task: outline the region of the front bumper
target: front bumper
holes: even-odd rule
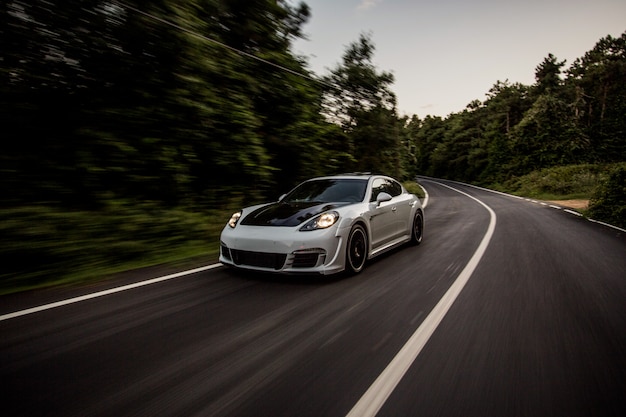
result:
[[[345,240],[343,236],[343,229],[339,229],[337,225],[326,229],[303,232],[297,227],[246,226],[239,224],[234,229],[226,226],[222,232],[220,240],[220,262],[240,268],[261,271],[287,273],[317,273],[326,275],[341,272],[345,267]]]

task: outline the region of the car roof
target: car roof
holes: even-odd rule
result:
[[[368,172],[355,172],[351,173],[345,173],[334,175],[325,176],[313,178],[309,180],[330,179],[368,179],[372,177],[379,176],[390,178],[388,176],[380,174],[376,174]]]

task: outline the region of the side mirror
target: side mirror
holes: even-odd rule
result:
[[[283,198],[288,194],[283,194],[279,197],[278,202],[279,202],[283,200]]]
[[[389,201],[392,199],[392,196],[389,194],[385,192],[380,192],[376,198],[377,204],[378,207],[381,203]]]

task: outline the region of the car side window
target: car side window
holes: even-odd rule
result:
[[[402,194],[402,187],[398,182],[391,180],[393,181],[389,181],[390,185],[389,186],[389,191],[387,191],[392,197],[396,197]]]
[[[377,196],[382,192],[386,192],[393,197],[399,196],[402,192],[402,188],[400,184],[394,181],[383,178],[376,178],[372,184],[372,192],[370,201],[372,202],[376,201]]]

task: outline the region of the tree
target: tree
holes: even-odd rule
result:
[[[294,8],[285,1],[259,0],[241,2],[196,0],[193,7],[178,7],[181,25],[193,28],[195,33],[184,33],[185,41],[190,47],[179,90],[172,96],[186,98],[186,103],[197,108],[199,124],[207,128],[193,131],[198,138],[194,145],[199,158],[194,169],[199,191],[219,178],[219,185],[203,189],[218,189],[227,183],[234,188],[244,185],[261,191],[260,195],[275,192],[274,188],[284,189],[311,172],[325,159],[323,140],[319,140],[325,124],[319,112],[321,92],[306,69],[304,61],[290,52],[291,42],[302,34],[300,27],[309,16],[309,8],[303,3]],[[195,32],[222,43],[207,42],[205,38],[197,38]],[[297,74],[308,75],[308,79]]]
[[[599,40],[592,50],[588,52],[581,58],[576,59],[568,72],[568,77],[567,81],[572,91],[574,112],[581,127],[590,139],[593,155],[593,159],[604,162],[609,162],[623,160],[623,156],[626,152],[626,142],[624,138],[626,131],[626,120],[624,116],[626,112],[626,57],[626,32],[619,37],[615,38],[610,35]]]
[[[417,172],[426,175],[433,175],[434,171],[431,162],[432,155],[437,152],[440,145],[443,141],[446,128],[446,123],[441,117],[428,115],[425,119],[421,120],[417,118],[412,119],[408,126],[411,130],[412,140],[414,141],[416,150],[416,166]]]
[[[561,71],[566,62],[565,60],[559,62],[555,56],[551,53],[535,68],[535,78],[536,82],[534,90],[535,95],[539,95],[547,93],[554,93],[558,89],[562,82],[561,77]]]
[[[484,104],[485,109],[483,113],[485,126],[484,131],[484,145],[487,157],[486,166],[479,177],[482,182],[489,182],[508,174],[508,168],[511,162],[512,130],[522,119],[532,103],[529,97],[529,87],[516,83],[511,84],[508,80],[503,81],[497,81],[487,93],[487,99]]]
[[[12,187],[15,200],[35,198],[63,202],[93,201],[102,190],[103,182],[108,188],[122,184],[119,162],[128,167],[137,162],[138,145],[119,138],[115,133],[122,125],[129,136],[134,132],[127,123],[131,114],[135,116],[144,108],[145,97],[137,93],[152,80],[157,59],[154,51],[139,51],[132,48],[151,34],[150,30],[137,33],[132,42],[123,42],[126,15],[115,4],[92,1],[15,1],[8,2],[3,13],[2,76],[2,116],[8,133],[6,159],[2,162],[21,187]],[[94,125],[96,119],[99,126],[108,126],[107,133]],[[159,97],[159,91],[153,87],[152,92]],[[122,106],[133,111],[121,111]],[[109,162],[100,163],[105,157]]]
[[[186,199],[224,200],[224,191],[250,184],[262,192],[271,189],[282,170],[295,177],[318,162],[309,158],[304,149],[318,145],[306,135],[318,136],[326,128],[320,113],[321,93],[316,83],[293,74],[306,73],[304,61],[290,52],[291,41],[301,35],[300,27],[309,14],[307,5],[292,6],[283,0],[260,0],[241,2],[214,0],[159,1],[147,3],[88,0],[46,1],[11,0],[0,13],[2,82],[0,102],[2,117],[9,134],[1,160],[4,177],[0,183],[5,201],[21,202],[41,199],[62,204],[81,204],[111,198],[149,199],[177,204]],[[289,148],[293,154],[283,158]]]
[[[446,128],[444,132],[442,141],[438,144],[430,158],[431,169],[434,175],[454,179],[471,182],[477,178],[486,165],[486,154],[487,148],[484,143],[483,129],[484,109],[481,103],[477,100],[470,103],[463,112],[452,114],[446,119]]]
[[[391,110],[395,109],[396,103],[395,94],[389,89],[394,80],[393,74],[386,72],[378,72],[372,61],[375,50],[375,47],[369,35],[362,34],[357,41],[349,45],[343,56],[342,63],[332,70],[329,76],[324,77],[325,84],[331,86],[324,91],[324,110],[330,120],[341,125],[344,129],[348,130],[355,125],[359,114],[377,107],[385,108]]]
[[[378,71],[372,62],[375,46],[368,35],[361,35],[358,41],[349,45],[343,56],[343,61],[324,80],[326,87],[324,93],[323,111],[328,120],[341,126],[347,135],[348,143],[347,149],[354,162],[345,168],[353,170],[365,170],[386,171],[392,174],[401,176],[398,154],[400,145],[400,137],[398,119],[396,112],[396,98],[390,87],[394,79],[391,73]]]
[[[589,149],[589,142],[578,126],[569,106],[565,101],[549,94],[545,94],[539,97],[525,114],[523,119],[515,127],[513,131],[512,147],[513,157],[512,165],[516,174],[524,174],[537,169],[558,165],[565,165],[579,162]]]

